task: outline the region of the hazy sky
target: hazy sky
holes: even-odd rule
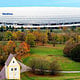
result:
[[[59,7],[80,7],[80,0],[0,0],[0,7],[25,7],[30,6],[28,7],[32,6],[30,7],[35,6],[46,6]]]

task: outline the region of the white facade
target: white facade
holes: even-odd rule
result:
[[[6,79],[20,79],[20,66],[15,58],[13,57],[10,62],[8,66],[5,65],[5,69]]]

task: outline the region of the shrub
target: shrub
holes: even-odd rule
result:
[[[44,75],[44,71],[46,67],[48,62],[46,60],[39,58],[33,58],[28,62],[31,64],[29,64],[32,70],[32,72],[37,74]],[[36,72],[36,70],[37,70],[37,71]]]
[[[47,60],[43,58],[33,58],[29,61],[29,65],[31,68],[33,73],[41,75],[43,75],[47,74],[54,75],[58,73],[56,71],[60,70],[59,67],[59,66],[56,61],[50,62]]]
[[[63,49],[64,54],[67,54],[65,55],[76,61],[80,61],[80,43],[74,43],[74,44],[67,46],[65,46],[64,51]]]
[[[37,59],[33,59],[33,58],[28,62],[30,63],[30,67],[31,67],[33,73],[35,73],[35,71],[37,63]]]
[[[43,75],[45,74],[45,70],[46,70],[49,63],[47,60],[43,59],[38,59],[37,67],[39,70],[38,74]]]
[[[69,57],[70,56],[70,52],[73,47],[73,45],[68,45],[70,46],[65,46],[63,52],[65,55]]]
[[[50,75],[54,75],[59,73],[58,72],[60,69],[59,64],[58,66],[57,61],[54,61],[50,62],[49,68],[50,72]]]
[[[80,63],[80,43],[76,44],[75,45],[71,50],[70,53],[71,60],[72,59],[76,61],[79,61]]]
[[[75,43],[73,39],[71,37],[71,39],[67,41],[65,46],[63,52],[66,56],[70,56],[70,52],[73,47],[74,47]]]

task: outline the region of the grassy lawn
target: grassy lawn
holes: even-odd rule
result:
[[[23,73],[21,75],[21,80],[80,80],[80,73],[72,73],[64,74],[60,76],[37,76],[39,75],[33,76],[29,76],[27,72]]]
[[[80,73],[72,73],[64,74],[61,76],[33,76],[29,77],[27,74],[29,73],[22,73],[21,78],[22,76],[21,80],[80,80]]]
[[[61,45],[56,45],[56,47],[48,46],[39,46],[31,48],[30,54],[31,52],[31,54],[32,55],[26,58],[22,58],[24,64],[29,65],[29,60],[34,57],[41,57],[45,58],[49,60],[57,60],[57,61],[60,66],[62,70],[67,71],[80,71],[80,63],[78,62],[73,61],[68,58],[64,56],[63,51],[64,45],[63,45],[59,44]],[[22,73],[21,76],[21,80],[80,80],[80,73],[70,73],[64,74],[61,76],[37,76],[39,75],[30,76],[29,77],[28,72],[24,72],[26,73]],[[21,42],[16,42],[17,45],[21,44],[19,43]],[[6,44],[6,42],[4,43],[3,41],[3,44]]]
[[[60,66],[62,70],[67,71],[80,71],[80,63],[78,62],[73,61],[66,57],[64,57],[63,51],[64,45],[56,45],[56,47],[50,47],[40,46],[32,48],[31,49],[31,53],[30,51],[31,55],[31,56],[27,58],[24,58],[22,59],[24,64],[29,65],[29,60],[33,57],[40,57],[47,58],[49,60],[57,60],[57,61]]]

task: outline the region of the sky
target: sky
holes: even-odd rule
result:
[[[42,7],[47,7],[45,6],[50,7],[80,7],[80,0],[0,0],[0,7],[39,7],[37,6]]]

